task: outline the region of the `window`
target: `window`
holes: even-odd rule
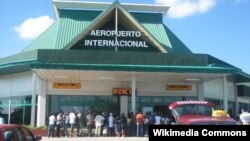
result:
[[[242,109],[246,110],[247,112],[248,110],[248,104],[247,103],[243,103],[239,102],[238,105],[238,111],[240,115]]]
[[[161,97],[152,97],[152,102],[155,103],[162,103],[163,98]]]
[[[92,110],[93,114],[96,114],[101,110],[107,113],[113,112],[111,113],[115,114],[119,114],[120,105],[119,100],[117,96],[102,96],[76,95],[72,95],[68,94],[70,95],[59,96],[55,95],[51,95],[47,96],[47,110],[46,108],[47,114],[48,114],[52,112],[54,113],[60,111],[60,110],[67,111],[72,111],[74,108],[76,111],[79,110],[85,113],[90,109]]]
[[[179,106],[173,109],[173,111],[175,115],[175,116],[180,117],[178,116],[189,115],[195,114],[202,115],[211,115],[212,113],[212,107],[205,105],[181,105],[183,106]]]
[[[141,97],[141,103],[151,103],[151,97]]]

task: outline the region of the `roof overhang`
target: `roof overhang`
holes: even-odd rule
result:
[[[128,52],[124,51],[120,52],[103,51],[69,50],[36,50],[36,52],[32,51],[9,57],[4,59],[0,59],[0,76],[5,75],[10,73],[14,73],[20,70],[20,65],[24,68],[23,71],[29,71],[32,69],[55,69],[72,70],[105,71],[115,71],[138,72],[152,72],[158,73],[162,72],[164,73],[168,72],[177,73],[187,73],[193,74],[197,73],[208,74],[225,75],[236,74],[238,70],[234,68],[228,67],[221,67],[211,66],[207,65],[208,55],[196,54],[190,55],[176,54],[172,54],[145,52]],[[196,80],[201,79],[200,77],[193,77],[188,79]]]
[[[65,69],[50,69],[44,68],[46,69],[37,68],[39,69],[32,69],[41,79],[58,82],[70,82],[83,81],[96,82],[101,81],[108,82],[131,81],[133,76],[136,76],[136,81],[139,82],[155,82],[176,83],[200,83],[208,81],[219,78],[224,74],[199,73],[186,73],[164,72],[142,72],[120,71],[116,71],[94,70],[77,70],[69,69],[71,70]],[[199,78],[199,81],[189,81],[186,79],[191,77],[192,75],[192,78]]]
[[[108,8],[112,5],[112,3],[98,2],[94,2],[76,1],[67,1],[57,0],[53,0],[53,6],[56,17],[59,18],[59,9],[81,9],[98,10],[104,10]],[[166,14],[169,8],[169,6],[163,5],[142,4],[138,4],[122,3],[123,6],[126,10],[131,11],[137,11],[152,12],[156,12],[161,13],[164,15]]]
[[[250,82],[246,82],[244,83],[237,83],[237,85],[242,85],[249,86],[250,88]]]

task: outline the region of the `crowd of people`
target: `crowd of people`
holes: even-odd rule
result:
[[[112,112],[107,115],[104,111],[99,111],[95,116],[91,110],[87,111],[86,116],[85,116],[79,111],[65,112],[51,113],[48,119],[48,137],[58,137],[62,136],[67,137],[80,136],[84,136],[83,131],[83,127],[86,127],[87,131],[86,136],[93,136],[97,137],[102,136],[108,136],[112,137],[116,136],[118,137],[133,136],[143,137],[141,136],[148,136],[148,128],[150,124],[158,125],[165,124],[169,124],[170,120],[160,112],[150,113],[152,112],[146,112],[146,114],[142,114],[141,110],[138,109],[137,113],[130,112],[125,116],[124,112],[123,114],[114,116]],[[94,130],[94,133],[91,131]]]
[[[127,116],[123,113],[120,115],[113,115],[113,113],[109,113],[108,115],[103,111],[99,111],[95,116],[91,110],[88,111],[85,116],[79,111],[75,112],[74,109],[71,113],[65,112],[51,113],[48,119],[48,137],[58,137],[62,136],[67,137],[80,136],[84,136],[83,132],[84,126],[87,131],[86,136],[93,136],[97,137],[102,136],[108,136],[112,137],[116,136],[118,137],[133,136],[141,137],[144,136],[148,136],[148,131],[149,125],[166,125],[171,123],[171,120],[165,115],[164,115],[159,111],[152,113],[150,112],[142,113],[141,109],[138,109],[137,113],[133,115],[133,112],[129,112]],[[250,113],[243,110],[240,116],[240,120],[243,125],[249,125],[250,121]]]

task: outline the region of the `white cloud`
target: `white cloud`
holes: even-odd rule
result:
[[[181,18],[193,15],[198,13],[202,13],[206,12],[211,8],[216,5],[216,0],[155,0],[157,4],[161,4],[165,5],[170,6],[170,8],[168,12],[168,15],[173,18]]]
[[[38,36],[50,26],[54,21],[53,19],[48,16],[42,16],[34,18],[29,18],[23,22],[23,23],[18,26],[13,27],[14,31],[18,34],[21,39],[34,39]]]

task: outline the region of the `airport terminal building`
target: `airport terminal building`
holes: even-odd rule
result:
[[[0,59],[0,112],[7,123],[29,124],[38,126],[45,125],[48,114],[52,112],[79,110],[85,112],[89,109],[96,111],[102,110],[107,113],[112,112],[116,115],[125,114],[131,111],[135,112],[137,108],[141,108],[144,113],[148,111],[159,110],[168,114],[167,108],[170,103],[181,100],[207,100],[215,103],[217,107],[228,111],[231,115],[236,116],[242,108],[250,111],[250,75],[245,73],[240,69],[210,55],[193,53],[163,22],[163,18],[170,7],[159,5],[133,4],[124,4],[117,1],[110,3],[106,3],[67,1],[52,1],[57,20],[44,32],[18,54],[6,57]]]

